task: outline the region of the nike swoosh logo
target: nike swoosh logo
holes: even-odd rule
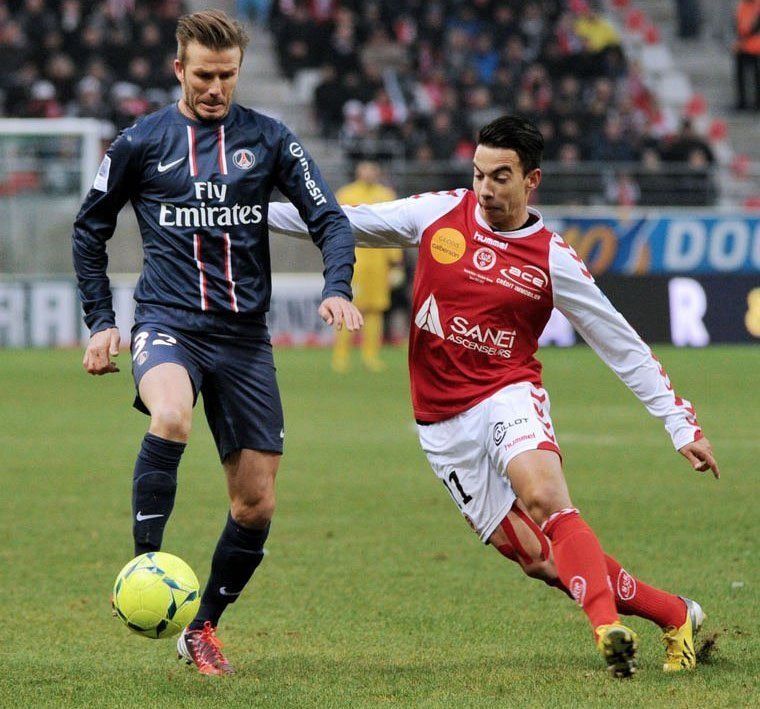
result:
[[[159,161],[157,166],[157,170],[160,174],[170,169],[175,166],[184,161],[185,157],[182,157],[178,159],[165,165]]]
[[[225,586],[221,586],[219,590],[220,595],[227,596],[234,596],[238,595],[243,591],[233,592],[229,592],[227,591]]]
[[[139,510],[135,517],[138,522],[150,519],[162,517],[165,516],[162,514],[157,514],[143,515]]]

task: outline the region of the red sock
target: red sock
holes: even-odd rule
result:
[[[680,627],[686,620],[686,604],[679,597],[648,585],[630,574],[611,556],[605,554],[609,578],[614,590],[617,608],[620,613],[627,615],[635,615],[649,620],[664,628],[670,626]]]
[[[604,553],[594,533],[575,509],[566,509],[552,516],[544,527],[545,534],[552,541],[554,558],[559,578],[588,616],[593,628],[620,620],[615,605],[615,598],[610,587]]]

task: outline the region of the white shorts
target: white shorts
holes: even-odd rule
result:
[[[516,498],[507,475],[507,466],[515,456],[525,451],[538,449],[551,450],[560,454],[549,413],[550,403],[546,390],[527,383],[518,383],[504,388],[470,409],[449,419],[429,425],[417,425],[420,443],[434,472],[446,487],[465,518],[483,542],[487,541],[511,508]]]

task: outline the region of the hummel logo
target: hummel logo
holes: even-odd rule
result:
[[[159,161],[157,166],[157,170],[160,174],[170,169],[175,166],[184,161],[185,157],[182,157],[178,159],[165,165]]]
[[[428,331],[436,335],[441,338],[444,338],[444,333],[441,324],[437,303],[432,293],[426,300],[420,308],[415,317],[415,323],[420,329]]]
[[[220,595],[227,596],[234,596],[239,595],[242,591],[235,592],[231,592],[227,591],[225,586],[221,586],[219,590]]]
[[[135,517],[138,522],[150,519],[162,517],[165,516],[162,514],[157,514],[143,515],[139,510]]]

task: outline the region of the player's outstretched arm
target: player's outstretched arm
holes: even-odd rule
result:
[[[83,360],[83,366],[88,373],[94,375],[101,375],[120,371],[117,365],[110,359],[119,355],[120,341],[120,336],[118,328],[113,327],[98,332],[92,335],[85,352]]]
[[[618,376],[646,407],[650,414],[662,420],[675,448],[700,469],[712,468],[713,463],[709,443],[705,443],[692,403],[677,395],[665,370],[633,328],[600,291],[582,261],[567,243],[555,236],[550,253],[550,268],[554,304],[570,321],[579,333],[601,358]]]
[[[679,449],[679,453],[685,457],[696,471],[701,472],[705,472],[710,469],[716,479],[720,478],[720,471],[712,450],[712,446],[707,438],[703,437],[686,445]]]
[[[351,332],[358,331],[363,325],[363,318],[360,312],[351,302],[344,298],[339,296],[332,296],[324,299],[320,305],[318,311],[323,320],[329,325],[333,325],[336,330],[341,330],[344,325]]]
[[[372,248],[405,248],[418,246],[420,238],[420,231],[414,219],[415,215],[410,207],[409,198],[367,205],[352,206],[340,205],[349,221],[357,247]],[[308,228],[299,215],[294,205],[285,203],[269,203],[268,224],[271,233],[279,235],[304,239],[309,238]]]

